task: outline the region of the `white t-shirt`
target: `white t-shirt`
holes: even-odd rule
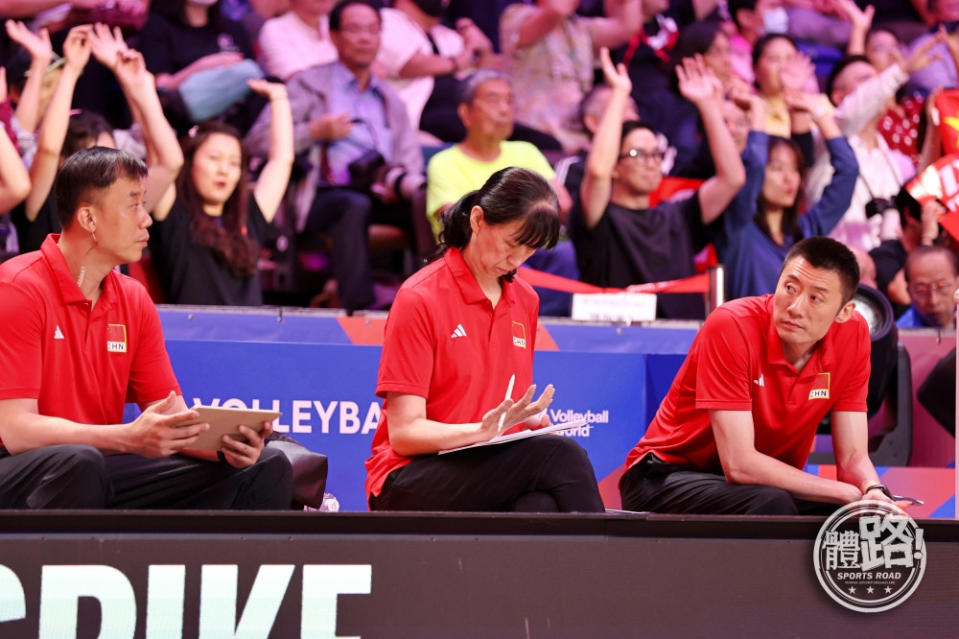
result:
[[[423,76],[401,79],[399,74],[403,67],[418,53],[435,54],[426,32],[403,12],[390,8],[385,8],[381,10],[382,24],[381,46],[376,61],[384,76],[406,105],[409,119],[414,128],[418,128],[423,110],[434,88],[434,76]],[[429,31],[441,55],[451,57],[459,55],[464,49],[464,40],[457,32],[442,25],[435,25]]]
[[[258,61],[268,75],[275,76],[285,81],[297,72],[309,67],[334,61],[339,57],[330,39],[327,15],[321,16],[318,30],[306,24],[291,10],[281,16],[266,21],[260,31],[258,39],[259,50]]]

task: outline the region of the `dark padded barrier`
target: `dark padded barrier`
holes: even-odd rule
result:
[[[638,514],[578,515],[515,515],[339,513],[133,513],[97,512],[30,513],[13,511],[0,516],[0,620],[0,637],[38,637],[38,626],[61,633],[53,636],[96,637],[103,622],[105,637],[166,637],[233,636],[214,632],[218,625],[238,623],[248,635],[280,638],[349,636],[376,637],[867,637],[954,636],[959,623],[959,579],[959,524],[943,521],[922,520],[929,563],[917,592],[897,609],[875,614],[852,613],[829,599],[816,580],[812,563],[813,539],[823,520],[816,518],[666,516]]]

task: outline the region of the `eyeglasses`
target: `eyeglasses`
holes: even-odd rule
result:
[[[941,280],[933,284],[917,283],[909,285],[909,290],[913,297],[922,298],[930,298],[933,292],[940,296],[951,296],[954,292],[956,288],[956,284],[954,280]]]
[[[652,161],[658,164],[662,162],[664,158],[664,153],[661,151],[648,151],[637,148],[631,148],[621,155],[620,155],[618,159],[630,158],[648,162]]]

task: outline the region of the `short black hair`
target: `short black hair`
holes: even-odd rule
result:
[[[825,92],[828,98],[832,103],[832,95],[835,83],[838,77],[844,69],[855,63],[860,62],[872,65],[865,55],[847,55],[836,62],[827,79],[826,83]]]
[[[81,150],[88,148],[95,143],[101,134],[105,133],[113,137],[113,129],[103,116],[90,110],[83,110],[70,116],[67,132],[62,146],[61,157],[66,158]]]
[[[839,277],[842,291],[842,306],[852,299],[858,287],[860,276],[860,271],[857,259],[851,250],[844,244],[828,237],[814,236],[802,240],[793,245],[786,256],[780,273],[780,277],[788,264],[794,259],[800,257],[812,266],[816,268],[828,270],[836,273]]]
[[[622,123],[622,129],[620,141],[620,148],[630,133],[636,130],[643,129],[647,130],[653,134],[657,139],[657,143],[662,147],[663,146],[662,141],[662,134],[646,121],[634,120],[628,120]],[[666,150],[662,148],[660,150]]]
[[[555,192],[550,184],[538,173],[520,167],[507,167],[492,174],[480,189],[468,193],[442,213],[443,229],[440,236],[439,254],[451,247],[462,249],[468,245],[472,236],[470,217],[473,206],[481,206],[485,223],[496,226],[523,219],[523,225],[518,235],[512,239],[518,244],[533,248],[553,248],[558,240],[560,231],[559,206]]]
[[[89,202],[94,192],[106,189],[122,178],[139,180],[147,177],[147,168],[143,161],[126,152],[100,146],[94,146],[71,155],[58,172],[54,188],[58,216],[63,230],[69,229],[73,222],[77,210],[83,202]]]
[[[908,256],[903,267],[903,271],[907,284],[910,283],[910,271],[913,264],[918,260],[926,256],[941,255],[945,257],[949,263],[954,276],[959,275],[959,259],[953,251],[943,246],[933,246],[919,245]]]
[[[329,27],[329,31],[339,31],[343,11],[348,7],[352,5],[364,5],[369,7],[375,11],[379,20],[382,21],[380,14],[380,4],[369,0],[340,0],[333,8],[330,12],[328,19]]]

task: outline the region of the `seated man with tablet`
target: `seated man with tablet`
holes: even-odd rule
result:
[[[290,463],[280,451],[263,448],[271,427],[267,420],[259,431],[239,425],[240,440],[223,434],[218,452],[192,451],[200,436],[211,429],[196,410],[187,409],[167,355],[157,311],[141,284],[113,270],[117,265],[137,261],[146,245],[151,219],[143,204],[149,183],[145,164],[127,153],[95,146],[72,156],[60,170],[55,189],[63,233],[48,236],[40,250],[19,256],[0,265],[0,431],[0,508],[123,508],[282,509],[291,506],[292,478]],[[121,424],[125,402],[137,402],[144,412],[131,423]]]

